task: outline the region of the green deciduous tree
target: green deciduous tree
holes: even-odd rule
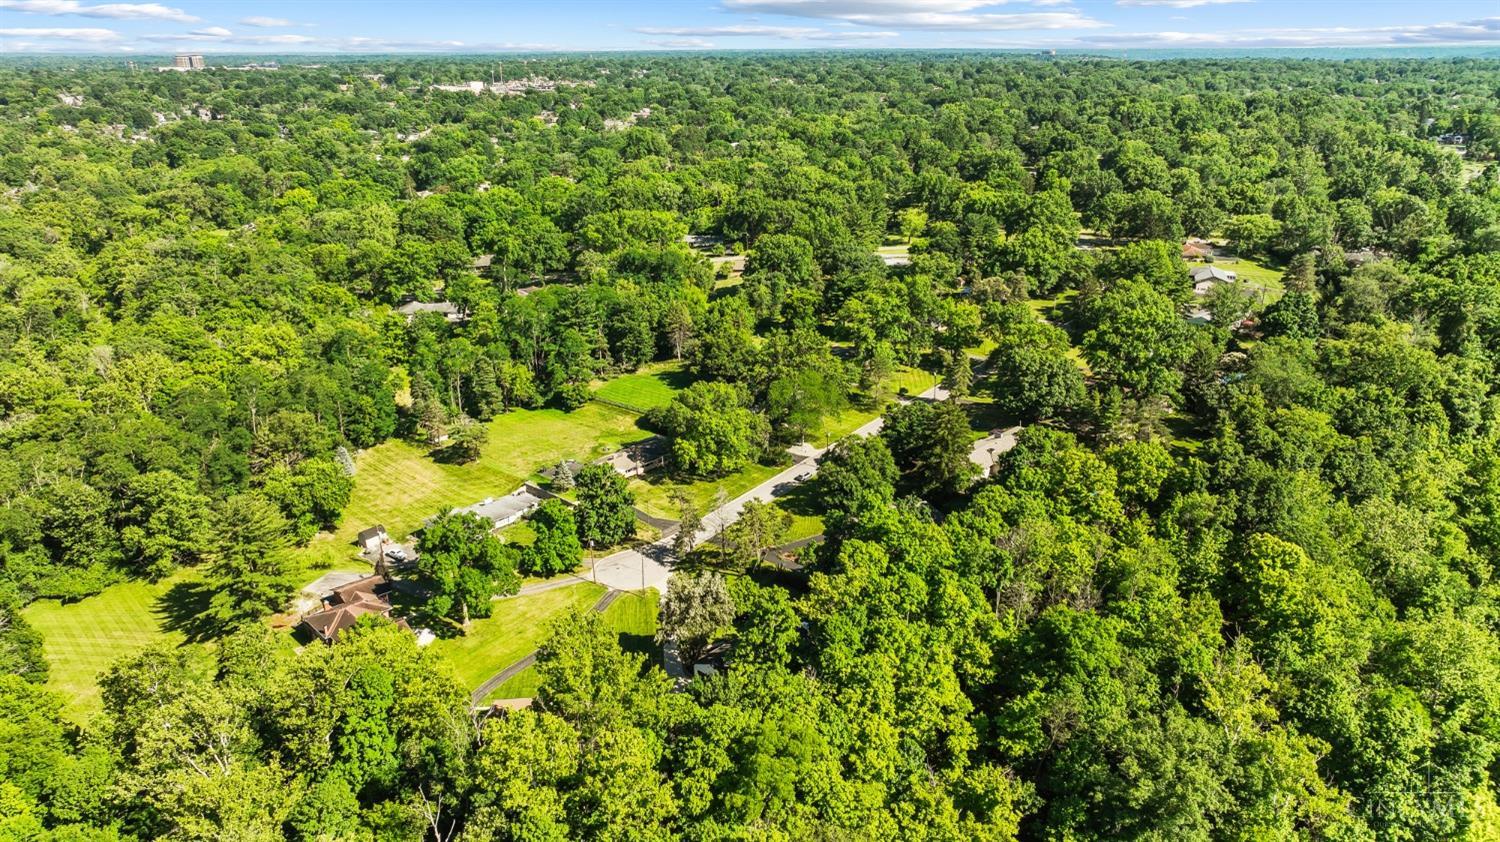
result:
[[[583,550],[579,542],[578,527],[570,507],[559,499],[545,500],[530,517],[529,522],[536,536],[532,543],[521,550],[518,569],[524,574],[546,577],[573,570],[579,563]]]
[[[491,522],[471,514],[451,512],[440,515],[428,522],[421,534],[415,571],[418,579],[432,593],[425,608],[435,616],[455,621],[466,630],[471,619],[487,617],[492,613],[492,596],[514,594],[519,588],[519,579],[515,571],[515,557],[491,531]]]
[[[953,401],[937,402],[916,401],[896,407],[888,415],[881,433],[901,474],[900,486],[920,496],[961,491],[977,475],[978,467],[968,459],[972,438],[967,415],[961,405]]]
[[[634,495],[628,490],[626,479],[606,464],[591,464],[580,471],[577,478],[576,492],[579,505],[575,512],[579,540],[592,548],[609,547],[625,543],[635,532]]]
[[[727,383],[699,382],[682,391],[667,406],[649,413],[649,422],[671,438],[673,458],[677,468],[686,474],[712,477],[730,473],[748,465],[764,451],[769,435],[769,426],[764,416],[749,408],[747,399],[741,390]]]

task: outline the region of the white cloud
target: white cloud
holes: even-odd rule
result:
[[[54,28],[40,27],[36,28],[21,27],[17,28],[0,28],[0,38],[12,38],[58,40],[73,42],[100,43],[118,40],[121,36],[113,30],[102,28]]]
[[[0,0],[0,8],[33,14],[56,15],[72,15],[90,17],[118,19],[152,19],[191,23],[201,20],[181,10],[156,3],[112,3],[92,5],[85,5],[75,0]]]
[[[240,20],[239,23],[247,26],[268,28],[277,27],[285,27],[293,25],[291,20],[280,18],[261,16],[250,16]]]
[[[213,26],[191,31],[189,34],[199,36],[215,38],[227,38],[233,35],[232,31],[226,28],[217,26]]]
[[[270,34],[266,35],[247,35],[236,38],[236,42],[260,45],[298,45],[316,43],[318,39],[310,36],[295,34]]]
[[[1117,5],[1129,7],[1166,7],[1178,9],[1184,9],[1210,5],[1222,5],[1234,3],[1251,2],[1251,0],[1117,0]]]
[[[831,31],[810,27],[776,26],[745,24],[701,27],[640,27],[635,30],[643,34],[706,37],[761,37],[788,40],[872,40],[899,37],[899,33],[887,31]]]
[[[1002,5],[998,0],[723,0],[724,7],[730,11],[825,19],[867,26],[937,30],[1043,30],[1100,28],[1109,25],[1075,11],[1005,13],[975,12],[980,9]]]
[[[677,39],[654,39],[645,41],[646,45],[669,50],[690,50],[711,49],[715,46],[714,42],[701,38],[681,38]]]
[[[1317,27],[1247,28],[1227,31],[1191,32],[1182,31],[1118,33],[1087,35],[1041,43],[991,42],[986,46],[1120,49],[1187,48],[1288,48],[1432,46],[1478,44],[1500,44],[1500,16],[1469,21],[1372,27]]]

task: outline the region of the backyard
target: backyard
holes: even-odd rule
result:
[[[652,409],[668,404],[680,390],[690,384],[693,378],[680,360],[648,364],[636,372],[615,377],[596,386],[592,392],[596,399],[644,413]]]
[[[466,635],[436,640],[430,647],[448,661],[462,684],[469,689],[476,688],[493,675],[524,657],[537,648],[545,637],[548,621],[572,611],[587,611],[606,591],[605,587],[590,582],[581,583],[533,594],[496,600],[491,617],[473,620]]]
[[[651,665],[660,659],[660,647],[655,641],[660,594],[652,588],[642,593],[622,593],[602,614],[607,626],[616,633],[623,648],[628,652],[646,654]],[[527,668],[498,687],[485,701],[513,698],[529,698],[535,694],[538,678],[534,668]]]
[[[61,693],[66,700],[66,714],[76,722],[83,722],[101,708],[97,678],[119,659],[130,657],[157,643],[182,644],[186,635],[174,629],[165,597],[177,586],[197,580],[197,571],[185,570],[156,583],[137,580],[114,585],[97,595],[65,605],[57,600],[40,600],[25,608],[24,617],[42,636],[50,672],[48,687]]]
[[[593,401],[570,413],[554,409],[513,411],[489,421],[489,438],[478,461],[458,466],[433,460],[424,447],[396,439],[357,454],[354,492],[335,531],[317,534],[308,546],[295,551],[306,582],[324,571],[355,563],[353,540],[358,531],[375,524],[383,524],[393,539],[402,539],[439,511],[510,493],[537,470],[567,458],[585,460],[617,450],[624,443],[644,437],[636,413]]]

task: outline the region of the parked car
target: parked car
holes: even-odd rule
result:
[[[404,549],[398,547],[387,551],[385,556],[392,561],[397,562],[405,562],[407,559],[407,555]]]

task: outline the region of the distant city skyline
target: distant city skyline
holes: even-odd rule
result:
[[[1500,46],[1500,5],[1493,0],[1434,0],[1430,2],[1299,2],[1295,0],[657,0],[643,3],[618,0],[513,0],[509,2],[174,2],[126,3],[81,0],[0,0],[0,56],[44,53],[155,55],[183,52],[228,54],[653,50],[907,48],[1146,49],[1300,47]]]

